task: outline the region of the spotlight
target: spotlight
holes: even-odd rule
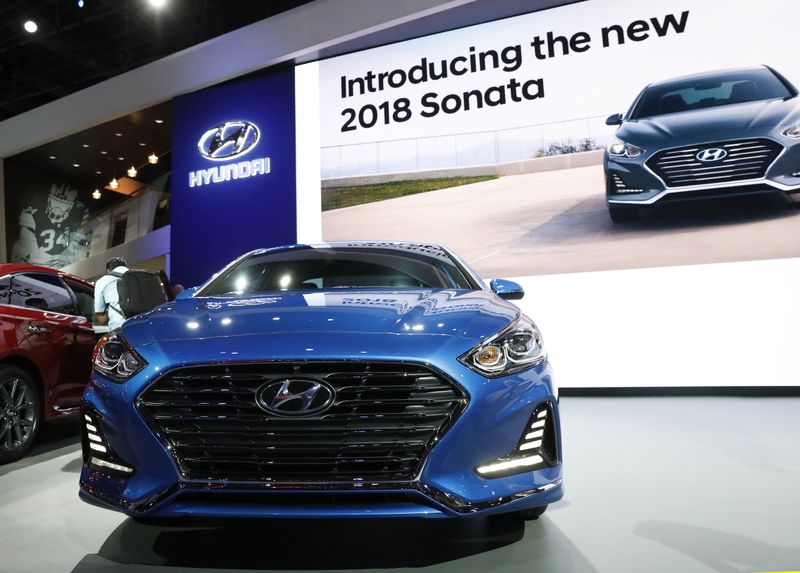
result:
[[[77,3],[78,8],[83,8],[85,5],[85,1],[83,0],[78,0]]]
[[[127,173],[128,177],[133,178],[135,178],[136,177],[138,173],[134,166],[131,166],[127,171]]]
[[[38,26],[35,21],[32,20],[28,20],[24,22],[23,26],[26,32],[33,34],[33,33],[37,32],[38,28]]]
[[[113,178],[109,183],[109,187],[113,190],[116,190],[119,186],[119,182],[115,179],[117,178]]]
[[[92,196],[92,198],[96,200],[97,200],[101,199],[102,195],[99,189],[97,188],[93,191]]]
[[[148,156],[148,161],[149,163],[154,165],[158,163],[159,159],[159,157],[154,153],[152,153],[152,154]]]
[[[166,0],[148,0],[150,5],[155,8],[161,8],[166,4]]]
[[[155,119],[155,123],[158,124],[163,124],[164,122],[164,120],[162,119]]]

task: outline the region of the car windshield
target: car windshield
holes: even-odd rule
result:
[[[629,119],[639,119],[666,114],[740,103],[789,97],[794,95],[786,84],[767,68],[759,69],[727,72],[714,75],[663,83],[646,88],[635,104],[629,115]]]
[[[452,259],[444,250],[431,247],[410,245],[384,248],[337,247],[325,248],[300,248],[276,252],[263,252],[250,255],[222,273],[198,292],[197,296],[237,296],[282,291],[346,288],[448,288],[473,290],[479,287]]]

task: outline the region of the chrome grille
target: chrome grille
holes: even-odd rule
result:
[[[465,408],[467,401],[465,394],[443,376],[424,366],[400,363],[299,362],[193,367],[172,371],[153,383],[139,398],[138,407],[151,426],[170,447],[185,478],[283,483],[400,482],[414,480],[429,450]],[[257,391],[265,384],[297,376],[309,377],[326,381],[335,391],[335,399],[329,409],[312,416],[276,416],[261,409],[256,402]]]
[[[743,181],[763,178],[767,170],[783,149],[781,145],[769,139],[760,138],[755,139],[696,145],[666,150],[655,154],[647,163],[648,167],[670,187],[675,187]],[[719,161],[703,162],[697,159],[697,154],[704,149],[720,148],[726,151],[727,155]]]

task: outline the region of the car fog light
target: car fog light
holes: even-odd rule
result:
[[[134,469],[120,461],[118,457],[111,449],[105,440],[100,424],[93,418],[100,415],[84,411],[83,437],[82,441],[83,449],[83,459],[87,467],[97,470],[107,472],[115,472],[128,475],[133,473]],[[96,456],[102,454],[102,458]]]
[[[477,467],[476,470],[480,475],[487,475],[503,473],[507,473],[514,470],[531,468],[540,464],[544,461],[541,455],[534,455],[499,461]]]
[[[524,429],[516,448],[506,456],[476,467],[475,471],[480,475],[489,478],[498,478],[528,471],[544,466],[552,465],[557,462],[554,425],[548,423],[551,413],[551,406],[547,403],[543,403],[534,410]]]
[[[128,467],[121,464],[116,463],[105,460],[100,458],[92,457],[89,465],[93,467],[104,468],[119,472],[129,474],[134,472],[133,468]]]

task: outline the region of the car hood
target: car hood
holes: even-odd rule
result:
[[[292,293],[240,298],[191,298],[166,304],[149,313],[126,322],[122,334],[135,349],[157,344],[167,346],[192,341],[191,345],[180,344],[183,351],[203,353],[211,349],[237,349],[252,355],[269,350],[270,355],[301,354],[308,349],[337,351],[348,346],[350,341],[357,340],[360,349],[367,341],[385,348],[389,338],[394,342],[404,339],[426,337],[429,345],[434,337],[444,340],[460,339],[471,346],[494,334],[512,322],[520,313],[518,308],[487,291],[437,290],[369,291],[345,290]]]
[[[784,100],[768,100],[735,104],[661,115],[646,119],[625,121],[615,135],[622,140],[649,150],[664,146],[666,139],[671,147],[685,143],[708,142],[770,134],[778,127],[788,127],[800,119],[799,98],[795,97]]]

